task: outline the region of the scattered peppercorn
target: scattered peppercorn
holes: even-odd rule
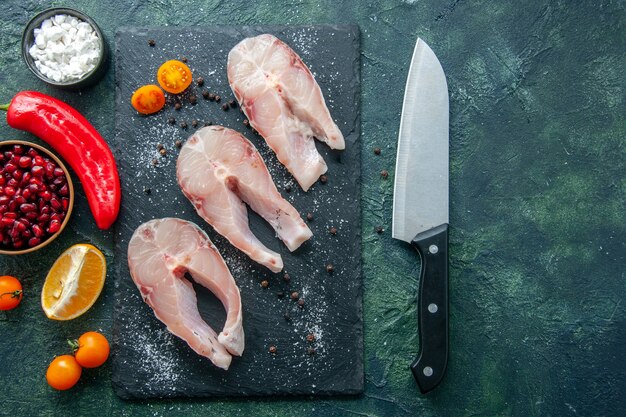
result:
[[[329,229],[329,233],[332,235],[336,235],[337,233],[337,228],[333,226]]]
[[[284,314],[284,319],[287,321],[291,321],[291,318],[289,314],[287,313]]]
[[[307,354],[311,356],[316,354],[316,350],[313,348],[309,347],[308,349],[307,347]]]
[[[165,148],[161,148],[159,151],[160,155],[162,156],[166,156],[167,152]]]
[[[151,189],[147,187],[146,186],[143,190],[144,193],[149,195],[151,193]]]
[[[295,291],[291,293],[291,299],[293,300],[297,300],[299,297],[299,293],[296,291]]]
[[[261,280],[261,287],[266,289],[267,288],[269,287],[269,282],[267,280],[263,280],[262,282]]]
[[[287,273],[285,273],[283,277],[283,280],[286,282],[290,282],[291,279],[289,274]]]
[[[226,103],[225,103],[221,106],[223,111],[228,111],[229,109],[229,105]]]
[[[198,86],[202,86],[204,85],[204,81],[203,77],[198,77],[196,81],[198,85]]]
[[[203,90],[202,93],[203,98],[205,99],[209,99],[209,92],[207,90]]]
[[[248,119],[244,119],[242,123],[243,123],[244,126],[249,127],[250,125],[249,121]]]
[[[198,126],[198,122],[195,118],[193,121],[192,119],[192,127],[196,128]]]
[[[186,122],[184,121],[180,123],[180,127],[183,129],[187,129],[188,126]]]
[[[313,220],[314,218],[313,214],[309,212],[308,214],[307,212],[306,218],[308,222],[309,220],[309,222]]]
[[[277,352],[277,347],[273,345],[272,344],[269,348],[269,353],[274,354]]]
[[[219,95],[215,95],[215,98],[214,98],[216,102],[218,102],[222,99],[221,98]]]
[[[176,123],[176,119],[173,117],[169,117],[168,122],[169,124],[174,125]]]
[[[154,47],[155,45],[156,44],[154,39],[149,39],[148,42],[149,46]]]
[[[298,301],[298,305],[300,309],[304,308],[305,303],[304,299],[299,299]]]
[[[189,98],[189,102],[193,105],[195,105],[197,102],[197,96],[195,95],[190,95]]]
[[[376,233],[380,234],[383,233],[384,230],[383,227],[379,226],[378,225],[375,229]]]
[[[328,183],[327,182],[328,179],[326,175],[321,175],[319,179],[322,184]]]
[[[285,192],[289,193],[293,190],[292,189],[291,185],[286,185],[285,188]]]
[[[175,146],[180,149],[182,146],[182,141],[180,140],[176,140],[175,142]]]
[[[382,170],[381,172],[381,176],[383,179],[387,179],[389,174],[387,170]]]
[[[160,143],[156,145],[157,150],[159,150],[159,151],[164,148],[163,144]]]
[[[208,95],[208,99],[211,101],[215,101],[216,97],[217,96],[213,93],[209,93]]]
[[[307,342],[311,343],[315,341],[316,339],[314,334],[311,333],[306,336],[306,338]]]
[[[152,164],[153,166],[157,166],[158,164],[158,160],[156,159],[152,159]]]
[[[381,149],[379,147],[375,147],[377,148],[374,148],[374,154],[379,155],[381,154]]]
[[[282,299],[284,296],[284,292],[282,291],[278,291],[276,294],[278,298]]]
[[[181,57],[181,61],[184,63],[187,63],[188,61],[189,60],[185,57]]]
[[[210,121],[208,121],[204,123],[204,126],[211,126],[213,123]]]
[[[256,129],[252,129],[252,133],[255,135],[259,135],[258,131]]]
[[[228,103],[228,105],[232,108],[238,107],[237,106],[237,102],[234,100],[230,100]]]
[[[333,273],[334,271],[334,267],[332,263],[330,263],[326,265],[326,271],[329,273]]]
[[[183,107],[182,106],[180,102],[176,102],[174,106],[175,110],[179,110]]]

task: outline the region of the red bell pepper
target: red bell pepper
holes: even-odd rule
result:
[[[69,164],[80,180],[96,223],[100,229],[108,229],[115,221],[119,212],[121,196],[120,182],[113,154],[106,142],[93,126],[76,110],[64,102],[39,92],[24,91],[17,94],[8,105],[0,106],[0,109],[7,111],[7,122],[11,127],[32,133],[50,145]]]

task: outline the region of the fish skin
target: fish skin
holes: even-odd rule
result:
[[[144,300],[153,310],[157,318],[166,325],[168,330],[185,341],[197,353],[210,359],[217,367],[227,370],[232,362],[232,355],[240,356],[243,352],[245,343],[243,327],[241,300],[238,288],[223,259],[204,231],[191,222],[175,218],[163,218],[148,221],[137,228],[130,239],[128,249],[128,261],[131,277],[138,288]],[[223,328],[219,335],[203,320],[198,311],[196,293],[186,275],[190,275],[197,283],[210,290],[223,304],[227,312],[227,318]]]
[[[185,195],[192,203],[201,217],[214,227],[216,231],[225,237],[236,247],[247,254],[250,258],[274,272],[280,272],[283,268],[282,256],[267,248],[252,232],[249,227],[246,204],[269,223],[290,251],[296,250],[300,245],[311,237],[312,233],[295,208],[279,194],[263,160],[254,145],[239,133],[231,129],[214,125],[199,129],[186,141],[180,151],[177,163],[177,176],[180,187]]]
[[[303,61],[289,46],[273,35],[265,34],[244,39],[229,52],[227,68],[229,83],[234,94],[253,128],[257,130],[276,154],[278,159],[296,179],[305,192],[327,171],[327,165],[316,149],[314,138],[326,143],[330,148],[340,150],[345,149],[345,141],[342,133],[331,117],[320,88],[311,72]]]

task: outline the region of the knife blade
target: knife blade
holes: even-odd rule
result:
[[[410,243],[417,251],[421,259],[421,270],[417,304],[418,314],[420,349],[417,358],[410,367],[422,393],[428,393],[440,383],[445,373],[448,357],[448,238],[449,204],[448,188],[449,178],[449,107],[446,77],[439,61],[429,46],[419,37],[415,46],[407,79],[401,117],[397,150],[393,205],[392,237]]]

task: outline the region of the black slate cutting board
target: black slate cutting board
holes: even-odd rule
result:
[[[120,29],[116,37],[116,138],[114,150],[119,165],[123,196],[116,238],[115,287],[116,297],[113,332],[113,383],[116,393],[123,398],[355,394],[362,392],[364,383],[363,362],[361,251],[360,243],[359,38],[358,26],[298,26],[149,28]],[[198,356],[181,340],[170,334],[144,302],[130,277],[126,260],[128,240],[138,225],[150,219],[169,216],[183,218],[194,222],[207,232],[224,257],[241,291],[246,344],[243,356],[234,359],[228,372],[214,367],[208,359]],[[186,139],[195,129],[191,123],[196,119],[199,127],[208,122],[233,128],[241,132],[258,147],[279,190],[304,215],[313,214],[309,225],[315,236],[291,254],[261,218],[250,211],[250,228],[268,247],[282,255],[290,282],[249,260],[201,219],[179,189],[175,179],[176,141]],[[329,166],[327,184],[317,183],[305,194],[266,145],[263,139],[245,127],[239,108],[223,111],[220,105],[233,99],[226,77],[226,60],[229,50],[244,37],[270,32],[290,45],[310,68],[321,87],[332,115],[346,137],[346,151],[337,152],[318,142],[318,148]],[[195,86],[183,96],[182,109],[176,112],[172,96],[163,112],[145,117],[139,116],[130,106],[130,97],[138,86],[154,83],[157,69],[166,59],[186,58],[195,76],[205,78],[204,87]],[[202,317],[215,329],[221,329],[225,319],[223,308],[216,298],[204,288],[195,285]],[[222,99],[220,104],[202,98],[203,90],[217,93]],[[295,290],[304,301],[303,309],[289,296]],[[156,148],[161,143],[168,153],[162,157]],[[305,340],[309,333],[315,334],[315,342]],[[334,272],[328,274],[327,263],[333,263]],[[268,352],[271,345],[278,347],[275,355]],[[191,105],[191,94],[197,96],[197,104]],[[337,229],[336,236],[328,232],[331,226]],[[269,288],[265,289],[259,283],[269,281]],[[187,122],[187,130],[180,128],[180,122]],[[172,116],[176,124],[167,123]]]

